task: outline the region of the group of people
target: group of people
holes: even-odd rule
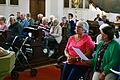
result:
[[[93,70],[94,72],[92,80],[117,80],[117,78],[118,76],[110,71],[110,69],[118,70],[118,67],[120,64],[119,58],[120,54],[120,44],[114,39],[115,33],[115,29],[109,25],[109,21],[106,18],[106,16],[103,16],[103,20],[97,14],[97,18],[93,19],[96,21],[98,20],[100,21],[105,21],[103,22],[108,24],[103,26],[105,27],[100,28],[101,40],[97,45],[96,47],[95,44],[91,37],[88,33],[89,33],[89,26],[87,22],[86,21],[78,20],[74,20],[73,18],[73,14],[71,13],[68,14],[68,20],[67,17],[62,17],[62,22],[58,22],[60,21],[54,16],[50,16],[50,20],[49,22],[48,18],[43,16],[43,14],[38,14],[37,17],[38,19],[35,21],[32,19],[30,14],[27,14],[27,16],[18,12],[16,18],[14,15],[10,15],[9,24],[8,28],[7,25],[5,23],[5,19],[2,15],[2,17],[0,17],[0,29],[5,30],[10,30],[12,34],[13,37],[17,36],[22,34],[22,32],[22,31],[25,27],[37,25],[38,26],[37,29],[42,29],[42,30],[44,33],[44,47],[43,52],[49,54],[48,56],[50,57],[54,52],[53,48],[54,48],[58,47],[60,43],[63,38],[67,40],[67,44],[65,50],[65,55],[67,58],[67,60],[65,64],[64,62],[64,67],[61,76],[61,80],[79,80],[81,76],[82,76],[84,80],[84,76],[87,71],[90,67],[93,67]],[[76,48],[78,48],[85,56],[89,58],[89,60],[82,60],[79,56],[74,50],[73,47]],[[52,43],[50,46],[52,46],[50,49],[49,45],[50,43]],[[24,35],[28,35],[25,33],[23,33]],[[94,56],[93,53],[93,52],[95,52]]]
[[[104,20],[107,21],[102,24],[101,25],[99,29],[100,29],[100,35],[101,35],[99,43],[95,46],[95,43],[94,43],[89,35],[85,33],[85,27],[86,27],[83,23],[85,22],[79,21],[76,23],[75,32],[77,34],[72,35],[68,40],[65,50],[65,55],[67,58],[67,60],[65,64],[64,62],[63,72],[62,70],[61,80],[77,80],[81,79],[82,76],[83,78],[83,80],[87,80],[84,78],[86,77],[85,75],[89,68],[92,67],[93,74],[92,76],[92,80],[117,80],[118,76],[118,75],[113,73],[110,69],[113,69],[117,71],[119,70],[120,60],[119,62],[120,50],[120,45],[115,38],[116,38],[115,33],[115,29],[114,27],[109,25],[109,22],[107,25],[108,20]],[[73,48],[73,47],[77,48],[89,59],[87,60],[81,59],[81,57],[76,52]],[[99,18],[95,18],[96,21],[97,19],[101,21],[102,19],[98,17]],[[94,54],[92,53],[95,52]]]

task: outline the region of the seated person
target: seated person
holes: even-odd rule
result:
[[[67,57],[67,61],[64,65],[63,72],[62,70],[61,80],[79,80],[80,77],[85,75],[85,74],[89,67],[89,65],[87,65],[81,62],[80,59],[79,55],[72,49],[72,47],[79,48],[83,54],[89,58],[91,57],[95,47],[94,43],[89,35],[84,32],[86,32],[85,29],[86,31],[86,26],[85,26],[83,21],[78,21],[76,24],[76,28],[75,30],[76,34],[72,36],[70,36],[70,39],[69,37],[68,42],[65,49],[65,56]]]
[[[96,38],[96,44],[98,44],[102,41],[101,38],[102,40],[102,35],[100,34],[98,34]],[[107,26],[108,26],[110,25],[103,23],[105,24],[102,24],[99,28],[99,30],[103,30],[101,29]]]
[[[2,16],[0,16],[0,30],[4,30],[4,31],[8,29],[6,24],[5,23],[5,18]]]
[[[117,75],[111,72],[110,70],[111,68],[117,71],[118,71],[118,68],[120,64],[119,55],[120,57],[120,47],[119,43],[114,40],[114,29],[112,27],[108,26],[107,26],[103,28],[102,27],[101,33],[102,37],[102,41],[98,44],[96,49],[96,53],[93,59],[92,60],[84,61],[85,63],[92,64],[94,68],[94,72],[92,80],[117,80]]]
[[[23,31],[23,27],[17,20],[15,16],[10,16],[9,21],[10,25],[8,27],[9,34],[8,35],[7,43],[12,45],[13,46],[12,42],[13,43],[14,41],[14,45],[15,51],[17,51],[17,49],[15,47],[19,47],[17,46],[21,44],[21,41],[22,37],[21,36]]]
[[[45,36],[47,36],[49,31],[48,22],[48,18],[47,17],[43,17],[42,19],[42,23],[40,25],[39,23],[38,29],[42,29],[42,30],[45,34]]]
[[[70,25],[66,17],[62,17],[62,22],[60,22],[60,26],[62,27],[62,32],[63,40],[66,41],[67,41],[70,36]]]
[[[5,17],[4,16],[0,16],[0,42],[1,42],[5,41],[7,36],[6,31],[8,29],[6,24],[5,21]]]
[[[22,34],[23,26],[18,22],[17,21],[15,17],[16,16],[10,16],[10,21],[9,19],[10,25],[8,29],[11,33],[11,37],[15,38],[13,37],[18,36]]]
[[[53,25],[50,30],[48,37],[45,38],[45,44],[46,48],[49,48],[49,56],[50,56],[54,53],[54,49],[57,48],[59,43],[61,42],[62,38],[62,29],[60,25],[59,27],[59,22],[57,18],[56,17],[53,21]]]

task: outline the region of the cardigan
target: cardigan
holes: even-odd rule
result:
[[[120,47],[119,43],[114,40],[112,40],[109,44],[106,50],[105,50],[101,64],[101,67],[103,71],[106,75],[112,72],[110,71],[111,67],[113,69],[118,70],[118,66],[120,65],[120,59],[119,61],[120,55]],[[96,53],[92,60],[92,66],[94,66],[94,72],[95,70],[97,60],[97,56],[99,51],[101,47],[104,43],[103,41],[99,43],[96,49]]]

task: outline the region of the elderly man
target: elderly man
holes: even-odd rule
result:
[[[16,16],[11,16],[9,22],[10,20],[10,25],[8,31],[9,29],[12,35],[12,37],[18,36],[21,35],[23,29],[22,25],[18,22],[17,21],[15,17]]]

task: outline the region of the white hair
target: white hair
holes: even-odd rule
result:
[[[48,22],[48,18],[47,17],[43,17],[42,20],[42,22]]]
[[[39,17],[43,17],[43,14],[39,13],[41,14],[36,15]]]
[[[85,32],[85,33],[89,33],[89,24],[85,21],[83,21],[79,20],[78,22],[77,20],[76,26],[81,26]]]

